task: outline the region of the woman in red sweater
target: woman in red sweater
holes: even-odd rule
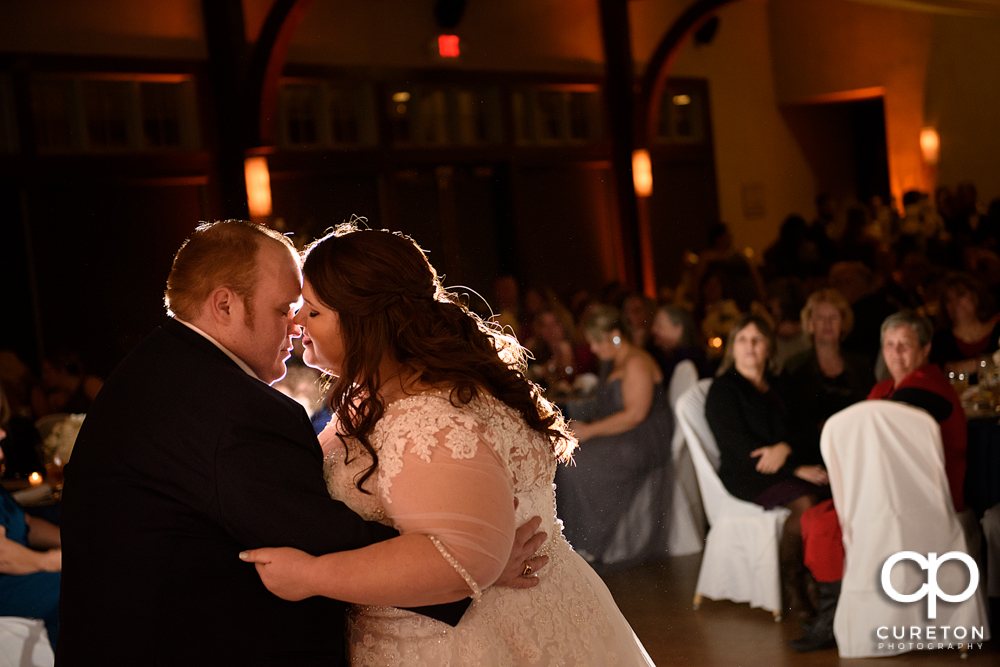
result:
[[[941,429],[946,473],[956,513],[964,510],[963,487],[966,463],[966,422],[964,412],[958,396],[939,367],[929,362],[933,329],[925,318],[912,311],[902,311],[887,317],[882,326],[882,354],[892,377],[875,385],[867,398],[900,401],[925,410],[939,423]],[[806,652],[835,647],[833,623],[843,570],[844,553],[840,526],[832,501],[825,501],[804,512],[801,521],[805,564],[819,584],[820,602],[816,620],[803,637],[790,643],[795,650]]]

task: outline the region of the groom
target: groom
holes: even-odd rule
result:
[[[391,528],[366,522],[328,495],[322,473],[322,456],[308,418],[299,405],[267,385],[281,378],[299,328],[291,322],[302,286],[297,254],[286,238],[264,227],[246,222],[228,221],[202,225],[178,251],[167,283],[166,306],[174,316],[139,345],[114,371],[88,414],[67,469],[62,505],[63,567],[57,665],[341,665],[344,659],[345,603],[318,597],[291,604],[268,593],[252,566],[238,560],[240,550],[264,546],[291,545],[315,554],[358,548],[397,535]],[[511,561],[501,579],[519,588],[536,583],[516,576],[540,542],[530,524],[519,529]],[[469,600],[416,610],[453,625],[459,621]]]

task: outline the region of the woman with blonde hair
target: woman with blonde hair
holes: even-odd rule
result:
[[[789,441],[793,448],[812,463],[821,463],[819,444],[822,427],[830,416],[855,403],[864,400],[876,382],[867,357],[840,349],[841,343],[849,334],[853,326],[853,312],[847,300],[835,289],[825,288],[811,294],[801,312],[802,329],[810,344],[810,348],[789,359],[784,368],[781,389],[791,415]]]

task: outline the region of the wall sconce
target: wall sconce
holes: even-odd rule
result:
[[[247,192],[247,199],[249,211],[252,218],[262,218],[272,215],[272,206],[270,182],[267,159],[263,156],[245,158],[245,176]]]
[[[940,139],[937,130],[933,127],[925,127],[921,129],[919,141],[924,162],[928,165],[933,166],[937,164],[939,159]]]
[[[649,197],[652,193],[653,183],[651,169],[651,162],[648,150],[642,149],[633,151],[632,157],[632,164],[634,187],[636,194],[641,197]]]

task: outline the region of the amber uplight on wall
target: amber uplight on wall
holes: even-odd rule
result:
[[[650,156],[648,150],[642,149],[633,151],[632,159],[632,167],[634,186],[636,194],[641,197],[647,197],[651,195],[653,190],[653,181]]]
[[[940,139],[937,130],[933,127],[923,127],[920,132],[920,145],[924,163],[929,166],[934,166],[938,163],[940,147]]]
[[[247,193],[247,202],[251,217],[255,219],[267,217],[272,214],[272,205],[269,170],[266,157],[262,156],[245,158],[245,174]]]

